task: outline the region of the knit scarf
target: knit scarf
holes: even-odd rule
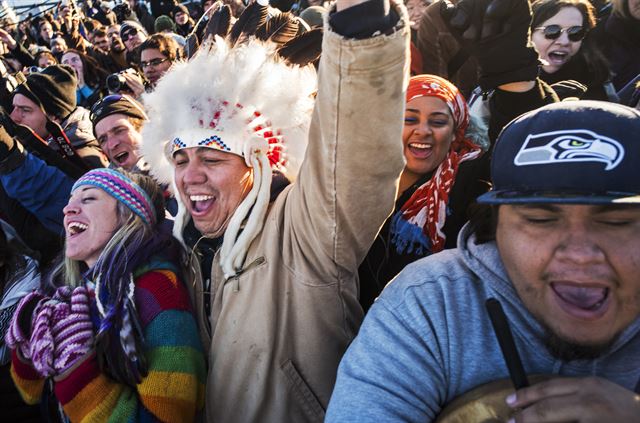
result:
[[[444,101],[451,111],[455,124],[454,138],[449,151],[443,162],[439,165],[430,179],[419,187],[401,208],[392,217],[390,231],[392,236],[391,240],[398,254],[408,254],[425,255],[438,252],[444,249],[446,238],[443,229],[448,212],[447,207],[451,188],[454,184],[460,163],[477,158],[482,154],[481,148],[469,140],[465,135],[469,120],[468,108],[465,99],[456,87],[445,79],[432,75],[419,75],[411,78],[407,92],[407,103],[415,98],[423,96],[434,96]]]
[[[132,381],[138,382],[146,375],[147,369],[146,358],[144,352],[144,335],[135,303],[135,279],[148,272],[155,271],[169,271],[178,274],[178,270],[172,262],[156,256],[151,258],[146,264],[135,269],[131,274],[124,277],[114,286],[98,276],[95,281],[95,292],[98,317],[97,349],[99,364],[116,381],[129,384],[133,386]]]

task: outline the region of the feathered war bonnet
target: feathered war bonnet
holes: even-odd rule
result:
[[[198,38],[206,40],[188,61],[178,63],[161,79],[153,92],[144,97],[149,119],[142,132],[143,140],[142,153],[151,166],[151,173],[162,183],[172,184],[179,206],[173,229],[176,237],[182,241],[182,232],[189,218],[175,186],[173,156],[179,149],[205,147],[241,156],[253,171],[253,187],[235,211],[228,224],[221,249],[221,264],[226,277],[231,277],[241,268],[250,244],[262,228],[269,202],[272,171],[276,169],[293,182],[304,156],[317,84],[315,68],[309,64],[320,56],[322,33],[315,30],[298,35],[299,23],[291,14],[283,13],[269,17],[269,7],[261,1],[249,5],[230,30],[230,8],[218,3],[202,37],[192,34],[187,41],[189,49],[197,48]]]

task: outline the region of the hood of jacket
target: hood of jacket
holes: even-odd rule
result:
[[[68,138],[74,148],[78,148],[90,145],[98,145],[93,132],[93,126],[90,120],[90,111],[82,107],[77,107],[64,121],[61,126]]]

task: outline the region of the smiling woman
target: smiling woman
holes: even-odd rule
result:
[[[66,250],[65,254],[67,258],[85,263],[89,267],[93,267],[107,243],[115,232],[119,224],[117,217],[117,200],[105,191],[95,186],[87,185],[75,190],[71,195],[69,202],[63,211],[65,215],[64,224],[67,233],[66,238]]]
[[[402,140],[406,164],[401,176],[394,214],[387,220],[359,269],[361,306],[367,310],[386,284],[407,264],[427,255],[455,246],[457,235],[467,218],[467,209],[476,197],[487,190],[488,186],[483,180],[483,160],[476,160],[483,154],[480,145],[487,148],[486,129],[476,122],[470,120],[466,101],[457,88],[447,80],[433,75],[419,75],[412,77],[407,91]]]
[[[68,205],[64,208],[66,239],[65,259],[53,273],[49,281],[49,292],[43,292],[34,309],[33,325],[26,330],[15,321],[11,326],[28,334],[14,343],[13,370],[14,380],[26,402],[37,403],[42,396],[42,378],[51,378],[56,397],[70,421],[121,419],[130,420],[191,421],[202,406],[205,371],[204,359],[196,324],[191,312],[188,294],[179,277],[182,273],[176,265],[177,255],[173,239],[160,228],[165,216],[162,190],[150,177],[99,168],[86,174],[74,184]],[[176,378],[181,381],[180,385],[169,383]]]

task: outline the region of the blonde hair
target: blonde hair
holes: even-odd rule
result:
[[[155,255],[170,255],[173,242],[171,238],[157,229],[164,218],[164,199],[162,189],[151,177],[118,170],[142,188],[150,197],[157,219],[156,223],[148,224],[124,203],[117,200],[116,215],[118,227],[100,253],[97,262],[86,272],[80,261],[66,257],[54,271],[49,283],[55,286],[56,280],[73,287],[83,284],[83,278],[87,277],[95,283],[96,301],[101,320],[95,340],[95,348],[100,369],[107,372],[114,380],[134,387],[147,372],[147,360],[144,353],[144,335],[141,331],[134,302],[134,273],[154,260]],[[106,292],[104,296],[99,292]]]
[[[97,263],[101,262],[112,254],[116,248],[123,247],[126,245],[126,241],[139,231],[150,231],[150,228],[143,222],[141,218],[134,213],[126,206],[120,202],[117,202],[117,215],[119,227],[105,246],[99,256]],[[55,279],[61,278],[65,285],[70,286],[74,288],[83,284],[82,279],[82,261],[71,259],[65,255],[64,258],[60,264],[54,270],[53,275]],[[98,275],[90,275],[94,277]]]
[[[125,205],[118,200],[116,209],[119,229],[113,235],[103,249],[98,258],[95,268],[100,269],[99,263],[102,263],[115,252],[117,248],[125,248],[129,241],[140,231],[143,238],[147,238],[154,229],[150,226],[145,224],[139,216],[134,213]],[[150,177],[145,175],[127,172],[121,169],[116,169],[121,173],[128,177],[142,188],[149,196],[152,200],[159,222],[163,221],[164,211],[164,201],[162,191],[155,181]],[[66,286],[76,287],[82,284],[83,273],[81,261],[75,260],[68,257],[65,254],[64,258],[52,273],[52,281],[61,280]],[[90,275],[95,278],[98,275]]]

